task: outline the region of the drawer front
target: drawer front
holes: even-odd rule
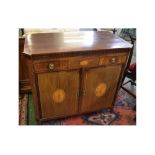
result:
[[[78,57],[71,57],[59,60],[55,60],[40,62],[34,62],[34,71],[37,72],[46,72],[55,71],[64,70],[75,69],[96,67],[102,65],[120,64],[126,63],[127,55],[116,55],[112,54],[110,55],[105,55],[97,57]]]
[[[98,66],[99,64],[99,58],[95,57],[88,57],[84,58],[72,58],[69,62],[69,68],[72,69],[85,68]]]
[[[38,62],[34,63],[34,68],[35,72],[46,72],[60,70],[64,70],[68,69],[68,61],[67,60],[57,61],[58,60],[54,61],[42,62]]]
[[[99,64],[100,65],[105,65],[118,64],[122,64],[126,62],[127,56],[125,55],[118,55],[120,56],[116,55],[117,56],[113,55],[109,55],[111,56],[106,56],[100,57]]]

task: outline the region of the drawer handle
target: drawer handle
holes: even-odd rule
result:
[[[54,64],[49,64],[49,68],[50,70],[54,69]]]
[[[113,57],[111,60],[112,63],[115,63],[116,62],[116,58]]]

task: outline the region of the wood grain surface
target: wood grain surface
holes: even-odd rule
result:
[[[50,33],[30,34],[26,36],[25,46],[24,53],[28,55],[40,55],[61,53],[76,52],[82,51],[83,52],[93,50],[97,51],[104,50],[119,49],[130,48],[133,46],[132,45],[120,38],[109,32],[84,31],[82,32],[78,32]]]

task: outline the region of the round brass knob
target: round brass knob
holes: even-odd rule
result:
[[[116,58],[114,57],[111,59],[112,63],[115,63],[116,62]]]
[[[49,63],[51,64],[49,64],[49,68],[50,70],[54,69],[54,64]]]

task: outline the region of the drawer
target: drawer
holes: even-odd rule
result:
[[[106,56],[100,57],[99,64],[99,65],[103,65],[118,64],[122,64],[126,62],[127,56],[128,55],[109,55],[111,56]]]
[[[74,58],[70,59],[69,64],[69,68],[72,69],[85,68],[98,66],[99,64],[99,58],[95,57],[90,57],[82,58],[84,57],[80,58]]]
[[[59,70],[64,70],[68,69],[68,60],[64,60],[58,61],[60,60],[56,60],[54,61],[40,62],[35,62],[34,64],[34,68],[35,72],[45,72]]]

